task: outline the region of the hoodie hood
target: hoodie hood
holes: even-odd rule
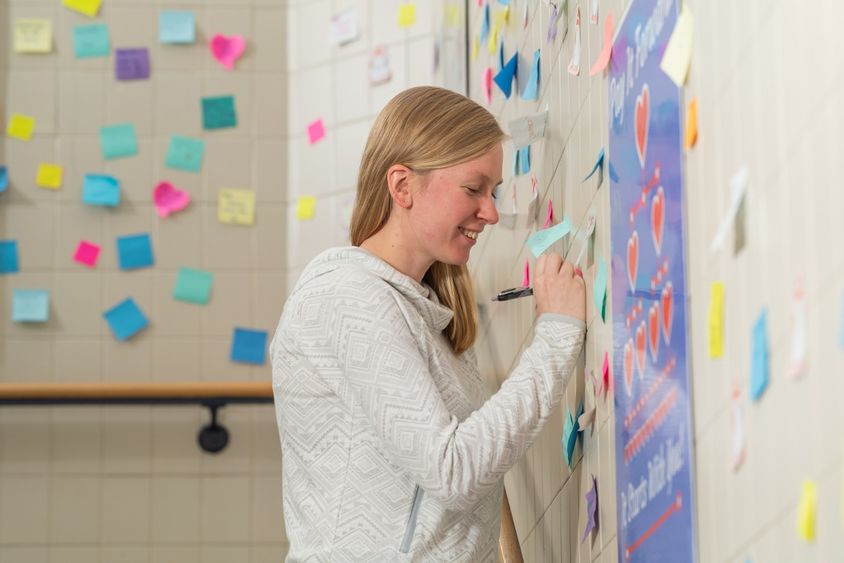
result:
[[[398,271],[385,261],[369,252],[358,247],[350,246],[328,249],[316,256],[304,270],[291,294],[292,297],[300,288],[316,278],[339,269],[348,268],[355,268],[363,270],[384,280],[403,296],[407,302],[415,308],[430,327],[440,333],[452,320],[454,312],[440,303],[436,294],[431,287],[426,284],[417,282],[412,278]]]

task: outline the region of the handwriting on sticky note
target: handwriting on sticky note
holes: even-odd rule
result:
[[[218,202],[218,219],[221,223],[239,225],[251,225],[254,223],[255,211],[255,191],[239,189],[221,189],[219,193]]]
[[[108,33],[108,27],[104,24],[93,24],[89,25],[80,25],[74,26],[74,48],[75,56],[81,59],[86,58],[105,57],[109,55],[110,51],[110,41]]]
[[[137,80],[149,78],[150,71],[149,54],[147,48],[133,48],[129,49],[116,49],[115,58],[115,73],[117,80]]]
[[[197,139],[175,135],[172,135],[165,162],[165,166],[169,168],[182,170],[192,172],[199,172],[203,162],[205,143],[202,139]]]
[[[42,19],[28,19],[23,18],[15,20],[14,27],[14,50],[18,53],[39,53],[37,54],[49,53],[52,49],[52,24],[50,20]]]
[[[540,113],[515,119],[510,121],[509,126],[510,134],[515,148],[519,149],[528,145],[544,137],[549,111],[545,111]]]

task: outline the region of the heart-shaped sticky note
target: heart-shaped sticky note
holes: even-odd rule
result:
[[[245,39],[241,36],[236,35],[232,36],[227,36],[220,34],[216,34],[211,38],[210,48],[213,55],[227,70],[233,70],[235,62],[243,53],[246,45]]]
[[[177,189],[170,183],[165,181],[160,183],[154,188],[153,195],[153,199],[159,216],[163,218],[168,216],[173,213],[183,210],[190,203],[190,193]]]

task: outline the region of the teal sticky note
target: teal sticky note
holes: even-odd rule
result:
[[[603,163],[605,158],[605,151],[603,147],[599,152],[593,167],[583,181],[585,181],[592,177],[598,170],[602,170]]]
[[[19,266],[18,245],[16,240],[0,240],[0,274],[7,274],[19,272]]]
[[[0,193],[5,192],[8,187],[8,172],[6,166],[0,166]]]
[[[538,48],[534,53],[529,78],[522,95],[522,99],[527,100],[536,100],[538,97],[538,93],[540,74],[540,51]]]
[[[173,293],[173,298],[177,300],[198,304],[208,304],[213,282],[213,274],[210,272],[185,267],[181,267],[179,271]]]
[[[606,262],[603,256],[599,256],[597,268],[593,288],[593,299],[596,309],[599,313],[603,321],[606,321],[606,304],[607,282],[608,275]]]
[[[165,165],[170,168],[193,172],[198,172],[201,168],[204,151],[204,140],[196,139],[181,136],[173,135],[170,142],[166,158]]]
[[[767,330],[767,312],[764,308],[758,316],[753,328],[752,338],[750,394],[753,401],[758,401],[767,388],[769,381],[769,356]]]
[[[538,231],[529,237],[526,242],[534,257],[538,257],[554,243],[561,239],[569,233],[571,229],[571,224],[567,216],[563,221],[547,229]]]
[[[24,323],[42,323],[47,321],[49,316],[49,292],[44,289],[13,289],[12,318],[13,322]]]
[[[221,96],[217,97],[206,97],[202,99],[203,128],[208,130],[232,127],[236,127],[237,123],[234,100],[234,96]]]
[[[571,470],[574,459],[574,450],[576,445],[579,429],[579,424],[576,417],[575,418],[567,407],[562,438],[563,453],[566,464]]]
[[[84,204],[89,205],[115,207],[119,205],[121,199],[120,184],[118,180],[110,175],[98,174],[86,174],[84,177],[82,197]]]
[[[103,316],[108,323],[116,339],[120,341],[124,341],[130,338],[141,330],[148,326],[149,323],[147,318],[131,297],[126,299],[104,313]]]
[[[134,125],[127,123],[101,127],[100,132],[100,140],[102,153],[104,159],[108,160],[136,155],[138,151],[137,137],[136,137]]]
[[[123,236],[117,238],[117,250],[120,270],[129,270],[154,266],[154,261],[151,240],[149,234],[145,233]]]
[[[110,54],[110,43],[107,24],[91,24],[89,25],[80,25],[74,26],[73,35],[75,57],[81,59],[88,58],[105,57]]]
[[[263,365],[265,361],[267,342],[267,331],[235,327],[233,335],[232,344],[230,352],[230,358],[233,362],[237,362],[258,365]]]
[[[164,10],[159,13],[159,42],[165,44],[190,44],[195,42],[195,17],[193,11],[172,11]]]

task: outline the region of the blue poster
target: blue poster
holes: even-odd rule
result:
[[[680,10],[680,0],[631,0],[614,42],[609,70],[609,105],[610,115],[609,148],[611,224],[611,261],[613,320],[613,371],[614,383],[619,563],[692,563],[696,562],[691,414],[687,320],[680,91],[660,68],[660,62]]]

